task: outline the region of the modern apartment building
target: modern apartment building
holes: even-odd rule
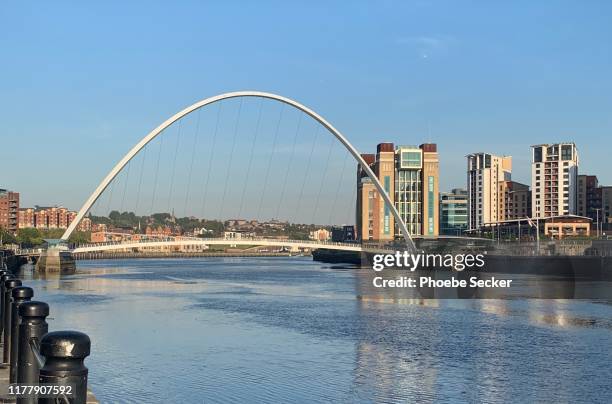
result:
[[[19,211],[19,228],[31,228],[35,227],[35,210],[32,208],[20,208]]]
[[[522,219],[527,217],[531,217],[531,196],[530,189],[528,185],[513,181],[499,181],[499,195],[501,199],[499,208],[502,213],[501,220],[507,220]]]
[[[390,197],[411,234],[415,235],[434,236],[438,235],[439,219],[438,157],[436,144],[424,144],[420,146],[395,146],[391,143],[382,143],[377,146],[377,154],[362,154],[364,159],[372,169]],[[363,240],[391,240],[402,236],[388,207],[365,172],[359,166],[357,176],[357,237]]]
[[[497,156],[487,153],[475,153],[467,156],[468,214],[468,230],[479,229],[481,226],[499,222],[505,219],[504,208],[502,205],[503,197],[503,189],[500,191],[499,182],[511,180],[512,160],[511,156]]]
[[[532,151],[532,213],[534,217],[541,218],[564,215],[577,214],[578,184],[578,166],[579,162],[577,149],[574,143],[569,143],[531,145]]]
[[[34,208],[23,208],[19,209],[19,218],[18,227],[21,228],[60,229],[66,229],[69,225],[76,217],[77,213],[73,211],[70,211],[63,207],[43,207],[37,206]],[[88,218],[84,218],[76,229],[80,231],[87,231],[91,230],[92,221]]]
[[[467,228],[468,218],[468,195],[467,190],[460,188],[455,188],[450,192],[440,193],[440,198],[439,207],[440,211],[439,218],[439,233],[442,235],[448,235],[461,236]]]
[[[594,175],[578,175],[578,180],[577,213],[580,216],[589,217],[595,222],[597,221],[598,211],[599,208],[599,216],[601,216],[602,202],[602,189],[598,185],[598,178]]]
[[[19,193],[17,192],[9,191],[5,189],[0,189],[0,227],[13,234],[18,230],[19,218]]]

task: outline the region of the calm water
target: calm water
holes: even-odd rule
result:
[[[316,263],[309,258],[211,259],[79,261],[77,275],[30,280],[38,299],[51,304],[50,329],[78,329],[91,335],[94,350],[88,361],[91,387],[102,402],[177,403],[218,402],[509,402],[612,402],[612,305],[581,301],[463,301],[379,302],[357,297],[355,269]]]

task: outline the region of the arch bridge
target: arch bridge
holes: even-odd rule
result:
[[[82,206],[77,215],[60,239],[66,242],[78,225],[112,181],[131,160],[149,143],[175,122],[199,109],[220,101],[234,98],[247,97],[254,97],[273,100],[286,104],[308,115],[325,128],[336,140],[342,144],[360,166],[370,179],[380,195],[389,211],[393,216],[406,244],[406,248],[412,251],[416,251],[415,245],[395,206],[379,180],[370,167],[364,160],[356,149],[343,134],[324,118],[313,110],[298,102],[286,97],[271,93],[256,91],[239,91],[221,94],[199,101],[175,114],[162,123],[143,138],[113,167]],[[189,242],[193,245],[229,244],[227,239],[194,239],[192,240],[140,241],[136,243],[106,243],[98,245],[86,245],[77,247],[74,251],[76,253],[141,247],[145,245],[150,247],[168,245],[184,245]],[[282,246],[290,248],[322,248],[351,251],[366,251],[370,248],[357,244],[322,242],[311,242],[299,240],[288,240],[250,239],[244,241],[232,240],[232,244],[249,244]]]

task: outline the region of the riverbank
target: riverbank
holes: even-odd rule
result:
[[[99,252],[77,253],[72,255],[75,260],[119,259],[142,258],[193,258],[216,257],[282,257],[301,256],[300,254],[285,252],[268,252],[264,253],[258,252],[239,252]]]

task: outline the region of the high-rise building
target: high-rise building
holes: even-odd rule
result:
[[[503,201],[503,192],[500,192],[499,181],[511,181],[512,159],[509,155],[501,157],[486,153],[475,153],[467,156],[468,213],[468,229],[473,230],[485,225],[490,225],[504,220],[504,209],[501,202]]]
[[[595,224],[597,217],[597,209],[602,209],[602,190],[598,185],[598,180],[596,175],[578,175],[578,185],[577,208],[577,215],[591,218]],[[601,216],[601,211],[599,213]]]
[[[455,188],[450,192],[440,193],[440,198],[439,207],[440,211],[439,218],[439,233],[442,235],[451,235],[460,236],[467,229],[468,215],[468,195],[467,190],[460,188]]]
[[[531,146],[532,150],[532,213],[534,217],[541,218],[573,214],[577,214],[578,184],[578,168],[579,160],[576,145],[570,142],[569,143],[543,144]]]
[[[369,154],[361,155],[372,169],[391,199],[411,234],[415,235],[438,236],[439,218],[438,154],[436,144],[424,144],[420,146],[399,146],[395,149],[393,143],[382,143],[377,146],[377,155]],[[363,240],[391,240],[402,236],[390,210],[365,172],[359,166],[357,177],[357,237]]]
[[[13,234],[17,232],[19,225],[19,193],[17,192],[9,191],[5,189],[0,189],[0,227]]]
[[[499,181],[499,195],[501,199],[499,208],[501,212],[501,221],[506,220],[523,219],[527,217],[531,217],[531,193],[528,185],[513,181]]]

